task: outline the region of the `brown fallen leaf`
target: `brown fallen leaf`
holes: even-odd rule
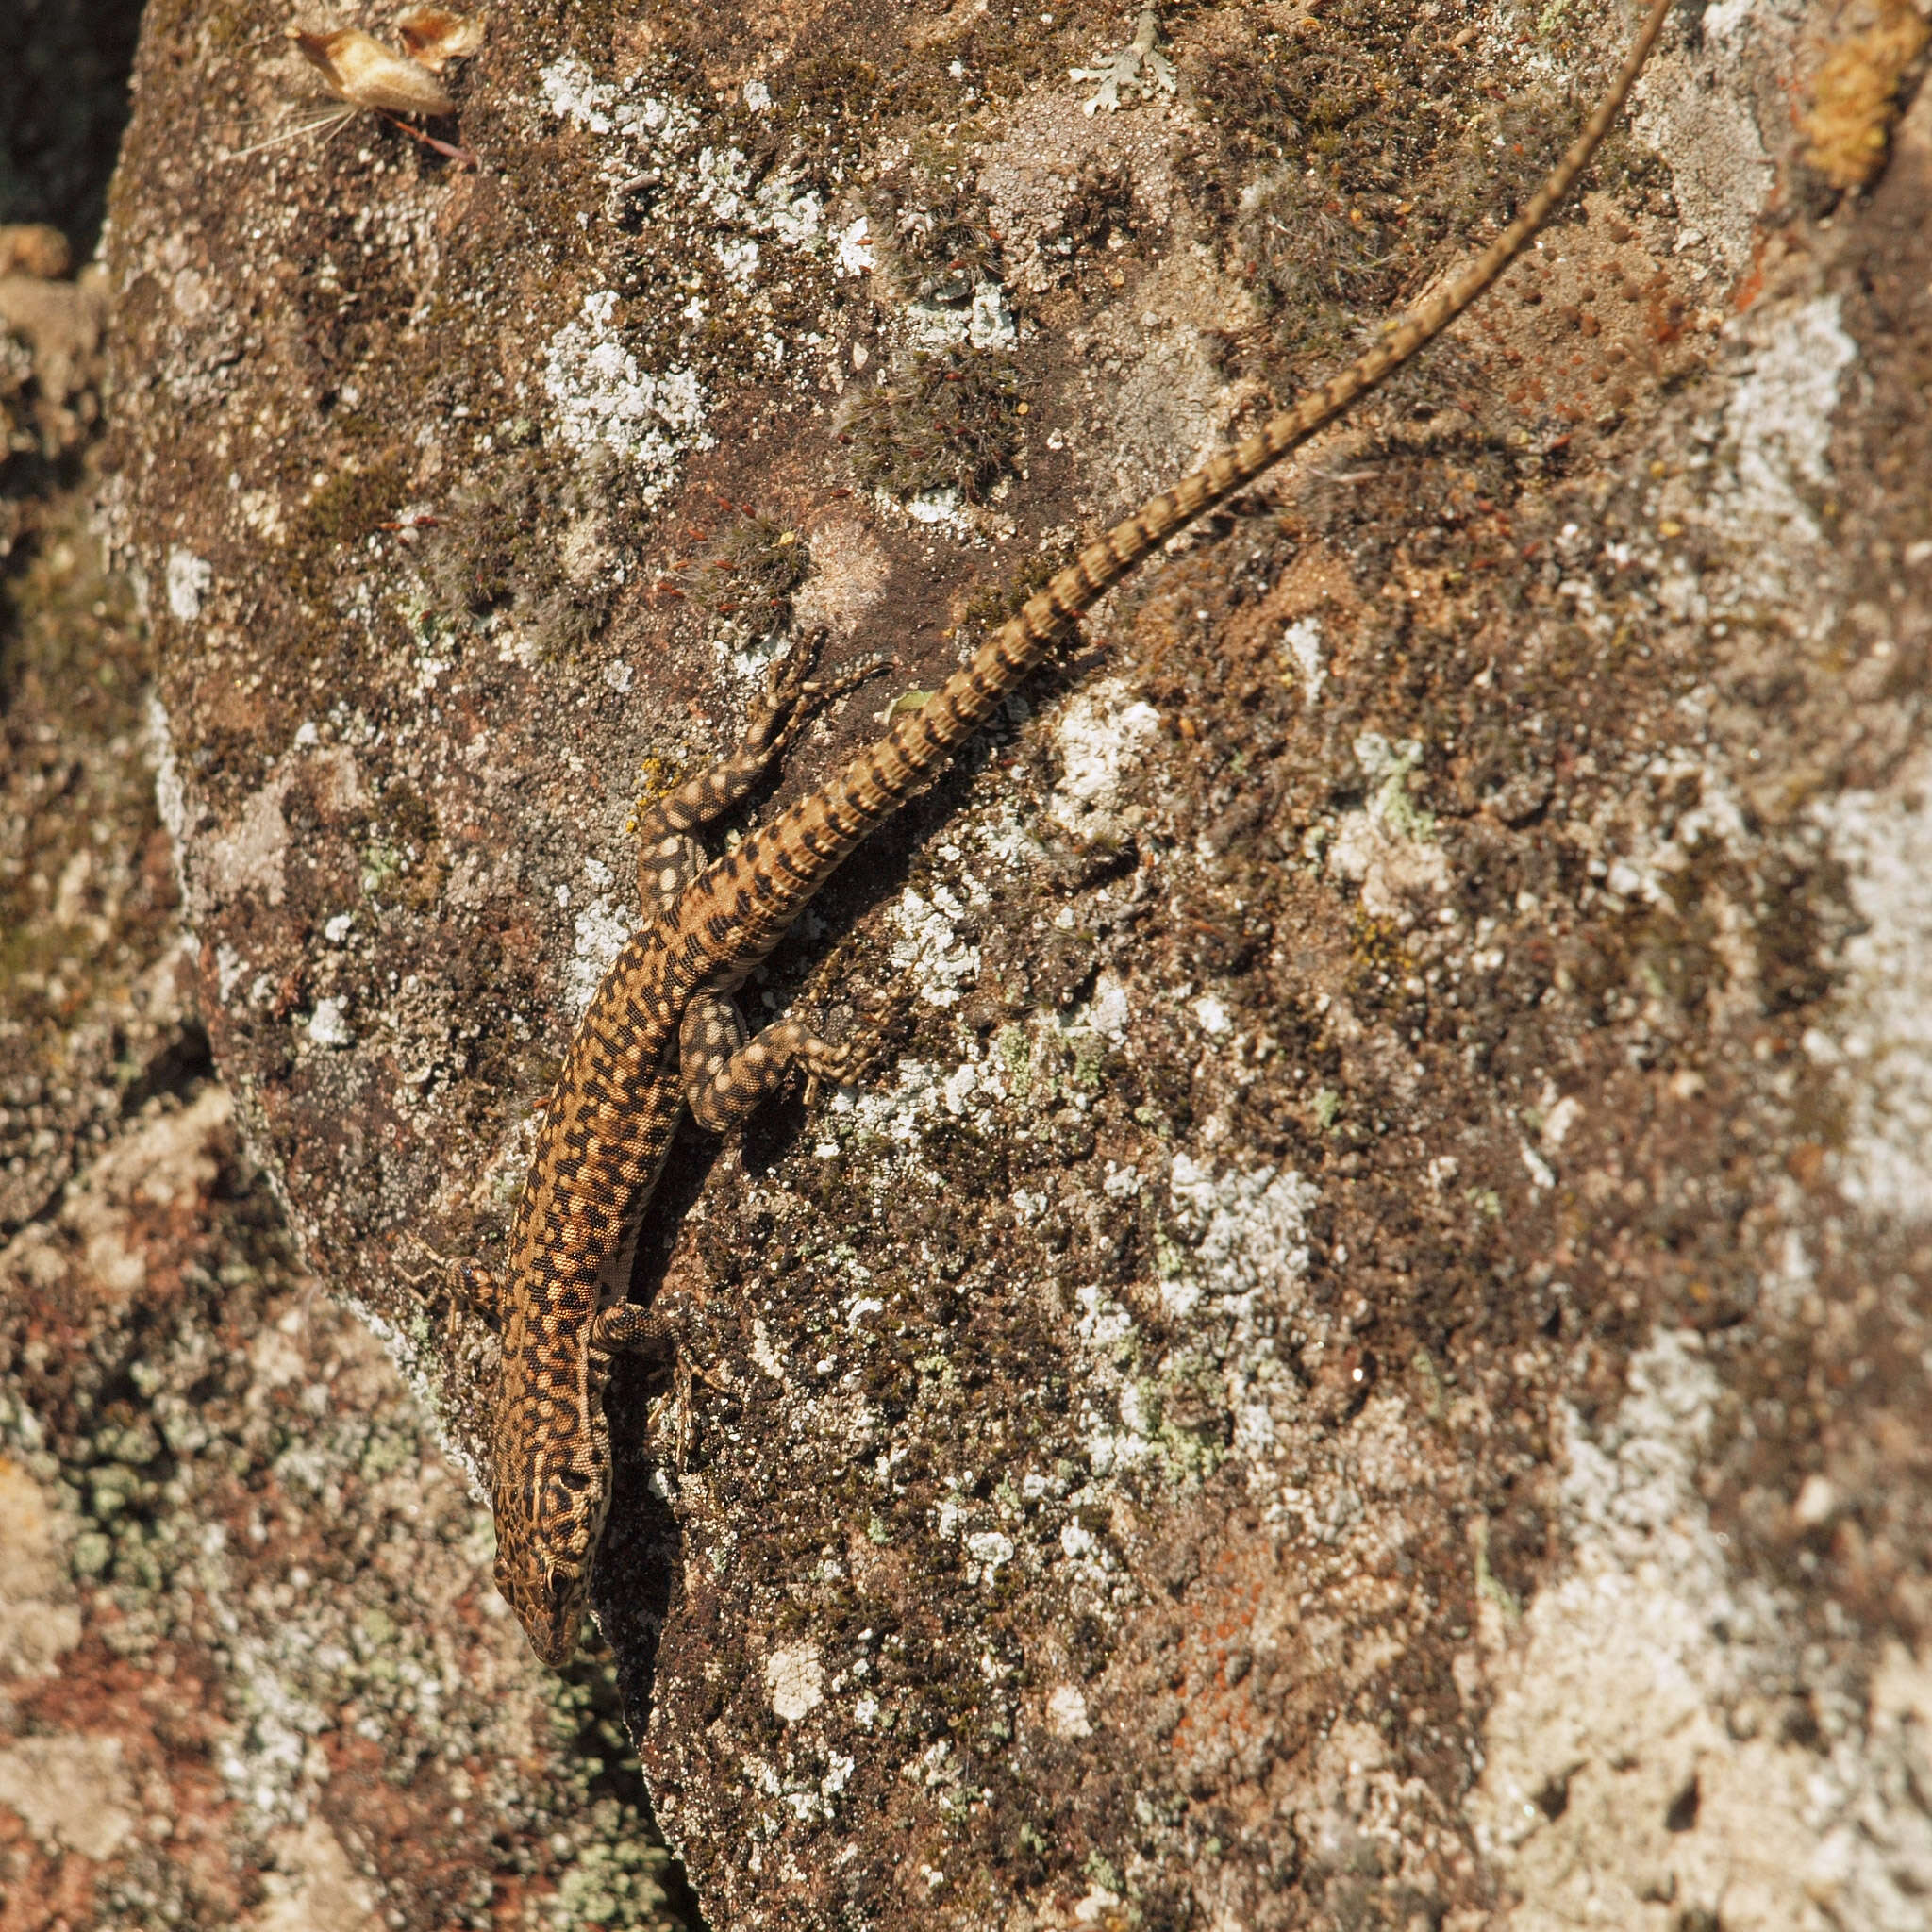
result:
[[[437,7],[421,7],[402,16],[395,25],[408,55],[428,69],[438,71],[449,61],[469,56],[482,44],[483,25],[479,19]]]
[[[456,105],[428,69],[413,59],[397,53],[359,29],[343,29],[319,34],[291,26],[286,31],[300,52],[321,73],[331,91],[354,107],[402,113],[439,116],[452,113]]]
[[[1876,24],[1836,47],[1821,68],[1813,91],[1813,105],[1801,123],[1811,142],[1805,158],[1835,187],[1848,190],[1870,183],[1885,163],[1902,80],[1925,46],[1929,29],[1907,0],[1883,0]]]
[[[71,266],[71,252],[65,237],[59,230],[44,224],[0,225],[0,275],[21,274],[46,281],[65,276]]]

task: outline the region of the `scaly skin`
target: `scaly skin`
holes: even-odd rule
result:
[[[560,1667],[575,1654],[587,1605],[591,1561],[609,1508],[610,1452],[603,1398],[614,1350],[666,1346],[664,1325],[624,1299],[639,1229],[687,1099],[705,1125],[730,1130],[797,1063],[815,1076],[839,1077],[847,1059],[796,1021],[781,1022],[746,1044],[728,995],[774,947],[843,859],[948,761],[1096,600],[1174,533],[1243,489],[1406,363],[1496,280],[1570,191],[1622,107],[1661,28],[1671,0],[1656,0],[1622,70],[1558,165],[1498,240],[1341,374],[1088,546],[937,691],[821,788],[708,867],[689,833],[741,796],[816,705],[839,690],[805,683],[802,658],[782,664],[737,754],[666,799],[642,824],[640,874],[647,918],[610,968],[581,1022],[551,1096],[513,1225],[503,1282],[466,1263],[458,1270],[464,1291],[499,1319],[503,1365],[491,1432],[497,1582],[542,1659]]]

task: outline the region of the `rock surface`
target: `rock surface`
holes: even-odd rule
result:
[[[166,837],[155,809],[145,641],[123,584],[102,575],[85,470],[98,398],[99,276],[0,283],[0,395],[9,451],[0,475],[0,1925],[7,1932],[372,1932],[377,1927],[663,1925],[691,1922],[626,1752],[608,1656],[558,1677],[538,1668],[487,1582],[489,1515],[468,1497],[375,1340],[297,1264],[273,1193],[237,1142],[230,1095],[211,1077]]]
[[[867,1079],[817,1112],[778,1105],[738,1150],[690,1141],[673,1160],[633,1287],[701,1304],[695,1400],[674,1428],[625,1374],[611,1404],[623,1466],[597,1591],[647,1775],[716,1925],[1913,1925],[1928,1882],[1927,1165],[1932,423],[1932,95],[1909,107],[1870,192],[1841,199],[1810,164],[1790,101],[1900,40],[1896,4],[1684,12],[1576,209],[1425,365],[1097,612],[1083,647],[837,883],[746,1004],[855,1008],[876,1037]],[[474,1469],[491,1344],[416,1298],[406,1236],[488,1253],[508,1215],[548,1074],[629,920],[630,805],[725,747],[778,634],[825,623],[832,662],[891,648],[899,688],[931,688],[1027,575],[1288,393],[1472,243],[1544,165],[1631,28],[1621,9],[1191,8],[1152,39],[1111,9],[500,8],[435,135],[475,170],[364,114],[303,136],[306,75],[267,9],[149,8],[112,224],[113,541],[143,582],[159,650],[162,774],[213,1056],[313,1270],[367,1315]],[[790,799],[873,730],[890,691],[848,702],[803,745],[772,797]],[[1897,69],[1863,90],[1865,150],[1885,151]]]

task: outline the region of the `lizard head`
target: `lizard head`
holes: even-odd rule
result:
[[[596,1440],[569,1455],[560,1443],[514,1468],[503,1467],[494,1500],[499,1540],[494,1570],[496,1585],[519,1619],[536,1654],[552,1668],[562,1668],[575,1656],[588,1607],[592,1558],[608,1509],[610,1476],[608,1441]]]

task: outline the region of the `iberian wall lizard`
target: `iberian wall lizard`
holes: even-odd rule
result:
[[[454,1264],[457,1291],[492,1316],[501,1329],[501,1373],[490,1428],[497,1583],[543,1660],[559,1667],[574,1655],[586,1611],[591,1563],[608,1508],[611,1461],[603,1397],[614,1352],[668,1346],[664,1322],[625,1299],[640,1225],[685,1106],[706,1127],[729,1132],[797,1064],[814,1077],[840,1078],[849,1058],[795,1019],[778,1022],[747,1042],[731,997],[844,858],[965,743],[1096,600],[1170,536],[1233,495],[1357,401],[1434,338],[1500,275],[1568,193],[1622,107],[1660,29],[1671,0],[1656,0],[1621,72],[1557,167],[1494,244],[1397,323],[1355,363],[1088,546],[941,688],[824,785],[708,865],[691,834],[742,797],[815,708],[874,667],[821,686],[804,676],[808,652],[780,662],[736,753],[662,800],[640,823],[640,887],[646,917],[603,979],[575,1033],[547,1104],[500,1278],[474,1263]]]

